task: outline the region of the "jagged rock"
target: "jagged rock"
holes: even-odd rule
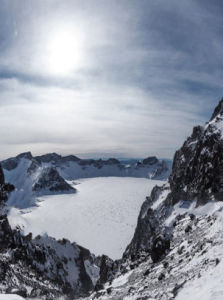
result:
[[[104,176],[128,176],[164,179],[169,175],[171,163],[163,160],[159,160],[155,157],[148,157],[143,164],[140,160],[136,163],[134,161],[126,163],[114,158],[110,158],[106,160],[98,159],[99,160],[91,159],[81,159],[74,155],[62,156],[56,153],[51,153],[34,157],[29,151],[12,158],[7,159],[1,162],[4,170],[12,171],[18,167],[25,160],[30,163],[27,168],[28,175],[35,175],[35,173],[39,168],[49,166],[55,167],[62,177],[69,180],[72,180],[80,178]]]
[[[5,182],[3,170],[2,169],[0,165],[0,186],[4,185]]]
[[[171,190],[171,194],[169,198],[170,204],[174,204],[181,200],[197,200],[197,205],[204,204],[211,199],[215,199],[222,202],[223,196],[223,147],[223,140],[222,136],[221,125],[223,122],[223,100],[221,100],[215,110],[210,120],[205,127],[198,126],[193,129],[192,135],[188,138],[180,149],[176,153],[174,157],[172,172],[169,179]]]
[[[50,168],[44,168],[40,174],[38,178],[38,179],[33,186],[33,191],[37,192],[42,191],[46,191],[48,190],[52,192],[61,192],[59,191],[68,192],[75,192],[76,190],[70,185],[61,177],[56,169],[57,168],[48,167]]]
[[[61,161],[63,162],[67,162],[71,161],[75,162],[79,162],[81,159],[76,156],[72,155],[68,155],[68,156],[61,157]]]
[[[158,163],[158,161],[157,157],[153,156],[150,156],[152,157],[149,157],[143,160],[142,163],[146,165],[147,164],[152,165]]]
[[[160,254],[156,254],[160,257],[164,250],[163,249],[167,250],[169,243],[169,234],[166,230],[165,226],[162,225],[161,220],[161,216],[158,216],[156,212],[151,208],[151,204],[156,200],[165,189],[165,187],[161,187],[155,186],[152,191],[150,197],[147,197],[141,208],[140,214],[139,215],[136,229],[133,238],[131,242],[126,249],[122,258],[133,257],[137,258],[137,254],[145,251],[151,253],[152,249],[158,245],[158,240],[161,243]],[[164,238],[161,241],[161,235]],[[154,259],[155,261],[155,254]]]
[[[5,183],[5,179],[3,171],[1,165],[0,166],[0,210],[1,208],[1,204],[7,200],[9,194],[14,190],[14,186],[13,185],[9,183]]]
[[[165,278],[165,274],[163,273],[161,273],[158,277],[159,282],[160,281],[164,279]]]
[[[210,121],[211,121],[219,115],[222,115],[223,111],[223,97],[219,102],[215,109],[214,110],[214,111],[211,117]]]
[[[164,236],[159,236],[153,240],[153,242],[151,250],[151,257],[153,261],[153,262],[157,262],[164,256],[165,256],[170,248],[170,239]]]
[[[99,262],[100,272],[100,277],[98,281],[97,282],[97,287],[101,289],[105,283],[113,279],[115,274],[118,269],[118,263],[111,260],[108,256],[104,255],[103,254],[100,258],[100,264]]]
[[[15,169],[18,165],[19,162],[22,158],[30,160],[33,158],[31,152],[24,152],[26,153],[22,153],[13,158],[10,158],[5,160],[1,162],[2,168],[10,171],[11,170]]]
[[[61,161],[62,156],[57,154],[58,153],[51,153],[43,155],[40,156],[36,156],[35,159],[37,161],[40,163],[47,163],[51,162],[55,163],[59,161],[60,159]]]

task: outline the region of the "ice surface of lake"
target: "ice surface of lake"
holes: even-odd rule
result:
[[[34,236],[45,233],[56,238],[66,238],[82,246],[87,248],[93,253],[97,255],[105,254],[114,259],[120,259],[126,247],[132,239],[136,225],[140,207],[155,185],[162,185],[164,181],[151,180],[142,178],[123,177],[103,177],[99,178],[81,179],[76,181],[77,185],[75,185],[78,191],[76,194],[62,194],[38,197],[38,207],[34,207],[29,209],[19,210],[13,207],[9,214],[9,220],[12,227],[19,225],[23,228],[25,234],[32,232]]]

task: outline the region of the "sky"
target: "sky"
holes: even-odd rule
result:
[[[146,157],[152,155],[164,158],[172,158],[176,150],[191,133],[194,125],[203,124],[209,119],[214,108],[223,95],[223,38],[223,4],[221,0],[111,0],[68,0],[0,0],[0,160],[29,150],[35,155],[54,152],[64,155],[75,154],[81,157]]]

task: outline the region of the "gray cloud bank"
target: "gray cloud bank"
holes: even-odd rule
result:
[[[30,149],[34,154],[56,151],[63,154],[71,153],[86,156],[94,156],[106,154],[127,157],[143,157],[147,155],[157,155],[161,157],[171,157],[189,133],[193,125],[205,122],[222,94],[223,78],[222,34],[223,22],[222,18],[223,4],[219,1],[177,0],[163,1],[135,1],[131,0],[113,1],[99,0],[89,1],[38,1],[30,0],[6,1],[0,0],[0,105],[1,159]],[[55,74],[50,71],[48,63],[49,57],[47,45],[51,37],[69,29],[74,30],[80,53],[77,63],[69,74]]]

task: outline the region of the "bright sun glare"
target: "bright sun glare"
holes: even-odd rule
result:
[[[77,68],[80,62],[81,52],[81,45],[80,38],[77,33],[73,32],[74,31],[68,32],[70,31],[63,31],[57,32],[49,39],[48,46],[48,64],[49,72],[55,75],[67,75],[72,72],[76,68]]]

